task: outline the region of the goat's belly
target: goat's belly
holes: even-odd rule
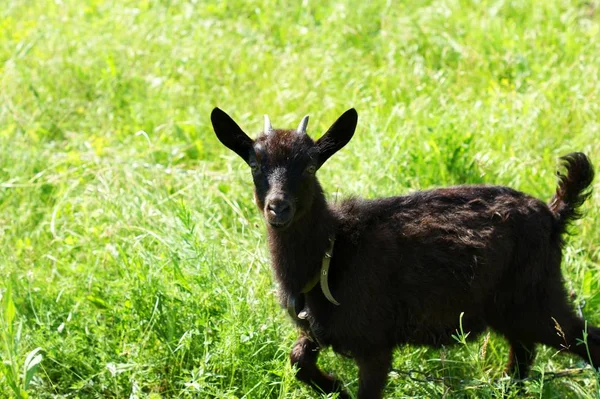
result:
[[[442,345],[450,345],[457,342],[455,337],[460,335],[462,320],[462,330],[469,340],[474,338],[487,328],[482,309],[463,298],[458,303],[449,300],[432,302],[420,300],[415,303],[402,302],[402,305],[392,306],[390,301],[376,301],[382,305],[359,311],[355,308],[348,309],[344,307],[332,308],[332,312],[309,310],[311,333],[320,345],[332,347],[338,353],[356,356],[367,348],[371,351],[386,349],[405,344],[438,347]]]
[[[394,341],[398,345],[406,343],[411,344],[433,346],[448,345],[457,341],[453,336],[460,336],[461,326],[464,334],[469,334],[469,338],[473,337],[485,330],[487,326],[485,307],[482,305],[486,302],[484,296],[479,293],[460,290],[453,296],[446,292],[439,290],[423,295],[413,294],[413,290],[406,290],[398,301],[399,304],[387,312],[386,320],[393,320]]]
[[[471,340],[475,338],[487,328],[487,324],[481,318],[463,318],[462,325],[457,320],[456,324],[450,324],[445,326],[434,323],[429,324],[425,324],[404,329],[403,333],[398,335],[398,345],[406,343],[414,345],[421,345],[425,346],[438,347],[442,345],[449,345],[457,343],[457,338],[462,334],[467,340]]]
[[[352,357],[357,357],[366,355],[375,351],[393,348],[396,345],[393,333],[389,330],[389,326],[373,325],[372,328],[365,328],[361,320],[354,320],[355,323],[351,323],[343,325],[335,323],[332,319],[317,320],[313,319],[311,322],[311,333],[320,345],[324,347],[330,347],[336,352],[340,354]]]
[[[365,335],[365,331],[353,331],[353,329],[332,331],[325,328],[317,323],[313,324],[312,332],[320,345],[330,347],[339,354],[355,357],[365,355],[365,351],[370,352],[408,344],[412,345],[432,347],[448,346],[458,343],[457,339],[461,334],[461,327],[457,320],[456,324],[442,326],[434,323],[410,326],[402,326],[395,331],[373,330],[365,330],[370,333]],[[482,319],[468,319],[464,318],[462,324],[462,331],[467,341],[473,340],[481,334],[488,327]]]

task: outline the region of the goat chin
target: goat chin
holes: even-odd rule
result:
[[[303,207],[303,215],[283,226],[266,219],[271,259],[284,307],[290,302],[302,304],[302,318],[294,318],[301,333],[290,355],[291,364],[298,368],[297,378],[322,392],[339,392],[341,398],[349,397],[341,382],[323,373],[317,366],[318,350],[328,346],[355,359],[359,369],[358,399],[381,398],[396,346],[407,344],[437,347],[455,342],[454,334],[461,329],[470,340],[489,328],[505,336],[511,349],[506,372],[518,379],[526,378],[534,359],[536,344],[543,344],[578,355],[596,367],[600,366],[600,328],[588,325],[576,315],[569,303],[561,272],[563,237],[569,224],[582,215],[578,209],[588,197],[594,174],[591,164],[584,154],[574,153],[562,158],[568,173],[559,176],[558,189],[549,204],[504,186],[461,186],[417,192],[411,195],[369,200],[354,198],[328,204],[314,171],[353,137],[357,121],[356,110],[346,111],[317,142],[306,135],[307,118],[300,123],[301,130],[273,130],[268,120],[269,132],[252,141],[229,116],[216,109],[211,116],[217,137],[252,166],[257,205],[264,204],[272,185],[276,184],[281,193]],[[335,242],[329,266],[328,287],[340,306],[327,299],[318,285],[311,285],[320,272],[322,261],[333,236]],[[578,344],[587,329],[586,345]]]

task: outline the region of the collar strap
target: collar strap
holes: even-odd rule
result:
[[[335,236],[331,236],[329,239],[329,245],[323,257],[322,262],[321,268],[319,274],[315,275],[313,279],[304,287],[301,293],[307,293],[313,289],[319,281],[320,283],[321,289],[328,301],[337,306],[341,305],[333,296],[329,287],[328,281],[328,277],[331,259],[334,245],[335,241]]]
[[[335,236],[331,236],[329,239],[329,246],[324,255],[320,272],[313,277],[302,290],[300,294],[290,296],[287,301],[287,308],[288,312],[293,319],[300,320],[305,320],[308,316],[308,312],[305,307],[305,294],[312,290],[319,281],[320,283],[321,289],[328,301],[337,306],[341,305],[333,296],[329,287],[328,278],[329,269],[335,240]]]
[[[339,306],[340,304],[333,296],[330,290],[328,283],[328,276],[331,258],[335,241],[335,235],[329,238],[330,244],[323,258],[320,276],[320,282],[321,288],[326,298],[334,305]]]

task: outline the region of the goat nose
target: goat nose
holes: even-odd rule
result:
[[[290,205],[288,201],[284,200],[272,200],[268,203],[267,207],[270,212],[274,214],[279,215],[287,211],[290,207]]]

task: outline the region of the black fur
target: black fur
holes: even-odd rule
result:
[[[304,296],[309,319],[298,322],[302,332],[290,355],[291,362],[299,368],[297,378],[324,392],[340,391],[342,397],[348,397],[340,382],[324,374],[316,365],[319,348],[329,345],[337,352],[354,357],[359,367],[359,398],[381,398],[394,348],[402,344],[437,346],[455,343],[451,336],[459,329],[459,315],[464,312],[463,327],[471,339],[489,327],[505,336],[512,346],[507,372],[518,378],[526,377],[534,357],[536,344],[542,343],[577,354],[595,366],[600,366],[600,329],[589,326],[589,358],[586,348],[576,341],[583,336],[584,322],[576,316],[567,300],[561,273],[561,236],[569,222],[580,216],[578,208],[590,194],[588,190],[593,178],[593,170],[585,154],[575,153],[564,157],[568,175],[560,175],[559,186],[550,206],[539,200],[510,188],[491,186],[462,186],[418,192],[411,195],[371,200],[349,198],[336,205],[328,203],[313,171],[351,139],[357,122],[356,110],[348,110],[317,143],[306,135],[290,130],[277,130],[250,143],[231,125],[231,135],[223,127],[230,118],[220,111],[213,111],[213,127],[222,142],[239,154],[249,154],[254,177],[256,202],[266,218],[272,265],[279,284],[282,304],[298,294],[318,272],[330,235],[336,237],[329,278],[332,294],[342,305],[336,306],[328,301],[318,286]],[[565,336],[557,334],[557,322]]]

